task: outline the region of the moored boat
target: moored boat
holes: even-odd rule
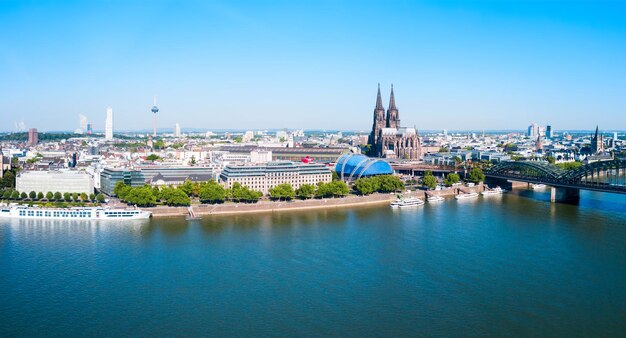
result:
[[[429,202],[435,202],[444,201],[445,199],[446,198],[436,195],[428,195],[427,200]]]
[[[418,198],[400,198],[400,197],[395,201],[391,202],[390,205],[393,208],[401,208],[419,206],[424,204],[425,202],[422,200]]]
[[[138,219],[146,219],[151,216],[151,212],[140,210],[142,209],[117,209],[106,207],[85,207],[63,208],[54,208],[32,207],[20,205],[14,205],[0,208],[0,218],[18,218],[41,219],[63,219],[86,220],[115,220]]]
[[[455,199],[459,200],[475,198],[478,197],[478,193],[474,192],[469,192],[471,193],[462,193],[455,195]]]
[[[496,187],[496,188],[485,190],[480,193],[484,196],[497,195],[503,194],[501,193],[505,192],[500,187]]]

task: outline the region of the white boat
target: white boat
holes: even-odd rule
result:
[[[436,195],[428,195],[427,200],[429,202],[433,202],[444,201],[445,199],[446,198]]]
[[[425,202],[422,200],[418,198],[409,198],[403,199],[405,198],[399,198],[398,200],[391,202],[390,206],[393,208],[401,208],[417,206],[423,205]]]
[[[474,192],[469,192],[471,193],[462,193],[455,195],[455,199],[460,200],[465,199],[469,199],[478,197],[478,193]]]
[[[544,189],[547,186],[544,184],[530,184],[531,188],[534,190]]]
[[[142,209],[116,209],[105,207],[86,207],[64,208],[50,208],[32,207],[20,205],[0,208],[0,218],[16,218],[39,219],[62,219],[85,220],[115,220],[138,219],[147,219],[151,216],[151,212],[140,210]]]
[[[502,194],[505,191],[499,187],[495,187],[497,188],[482,191],[481,193],[483,196],[498,195]]]

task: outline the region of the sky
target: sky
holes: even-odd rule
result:
[[[43,130],[73,130],[79,127],[79,114],[85,115],[97,130],[103,130],[107,107],[113,107],[115,130],[152,129],[152,96],[157,95],[158,128],[173,128],[178,121],[182,128],[219,129],[271,129],[275,128],[365,130],[371,129],[378,82],[387,107],[392,83],[403,126],[415,126],[419,129],[524,130],[532,121],[556,129],[626,129],[626,1],[384,1],[56,1],[0,0],[0,131],[15,131],[18,124]]]

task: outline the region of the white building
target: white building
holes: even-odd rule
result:
[[[45,193],[49,192],[72,193],[84,193],[89,194],[94,193],[94,181],[92,176],[84,171],[27,171],[19,173],[16,179],[16,191],[28,193],[32,191]]]
[[[180,124],[178,123],[175,124],[174,133],[174,137],[180,137],[181,135],[181,133]]]
[[[266,163],[272,161],[272,151],[266,150],[254,150],[250,152],[250,162],[255,163]]]
[[[113,112],[111,107],[108,107],[106,112],[107,112],[105,124],[105,140],[112,140],[113,138]]]
[[[229,189],[236,182],[253,190],[260,191],[267,196],[270,189],[282,183],[290,183],[295,190],[304,184],[316,185],[319,181],[327,183],[332,181],[332,174],[329,168],[322,164],[313,163],[309,164],[298,163],[289,161],[276,161],[265,164],[250,165],[226,166],[220,175],[220,181],[225,188]]]
[[[243,134],[242,141],[242,142],[247,143],[245,142],[250,142],[254,137],[254,132],[252,131],[247,131]]]

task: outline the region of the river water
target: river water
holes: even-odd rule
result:
[[[467,201],[450,200],[413,209],[393,210],[386,206],[229,216],[211,216],[190,224],[181,218],[154,219],[132,223],[0,220],[0,336],[195,336],[199,335],[240,336],[348,335],[353,336],[626,336],[626,196],[583,192],[579,205],[550,204],[548,193],[523,191]]]

